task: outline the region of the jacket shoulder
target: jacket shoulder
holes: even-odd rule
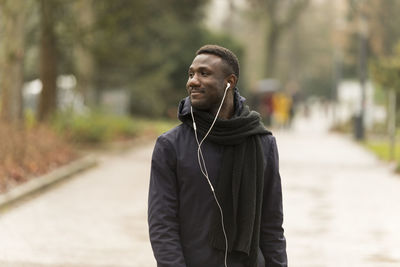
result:
[[[276,142],[276,140],[275,136],[271,133],[272,134],[267,134],[261,135],[261,141],[266,144],[270,144]]]
[[[266,134],[268,135],[262,135],[261,138],[261,142],[265,156],[267,156],[275,152],[273,151],[277,149],[276,139],[275,136],[271,134]]]
[[[173,145],[176,144],[177,141],[180,137],[181,136],[189,131],[189,127],[186,125],[182,123],[181,124],[165,132],[158,137],[157,141],[166,142],[167,142]]]

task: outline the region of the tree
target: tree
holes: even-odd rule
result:
[[[259,14],[265,17],[266,27],[266,49],[265,47],[266,54],[265,77],[275,77],[275,70],[277,50],[280,38],[284,32],[294,24],[308,5],[311,0],[249,0],[261,14]]]
[[[304,15],[298,18],[296,22],[288,29],[282,38],[279,47],[278,60],[276,76],[285,84],[287,84],[286,88],[293,93],[297,90],[302,90],[296,97],[312,95],[328,99],[332,97],[332,74],[333,40],[332,36],[333,28],[333,23],[339,14],[335,15],[334,9],[336,4],[330,1],[316,3],[312,2],[304,11]]]
[[[349,45],[346,52],[347,63],[346,62],[344,75],[350,78],[355,78],[357,75],[357,70],[358,66],[357,57],[353,56],[358,54],[359,42],[359,35],[360,33],[358,25],[361,13],[366,21],[368,38],[368,56],[371,60],[375,60],[381,57],[387,57],[392,55],[394,48],[400,37],[400,29],[398,26],[400,23],[400,16],[397,15],[400,11],[400,2],[395,0],[387,0],[383,1],[379,0],[347,0],[349,11],[347,15],[350,26],[354,30],[348,35]]]
[[[349,6],[351,7],[349,17],[351,22],[359,23],[364,21],[367,29],[363,35],[363,26],[353,33],[352,46],[353,50],[348,52],[353,53],[357,44],[356,39],[367,38],[368,57],[370,62],[369,67],[369,72],[372,76],[372,80],[387,91],[387,103],[386,103],[388,118],[387,122],[391,143],[391,156],[393,156],[396,125],[395,115],[399,110],[399,105],[396,106],[395,100],[399,98],[400,94],[399,85],[399,76],[395,73],[399,71],[399,63],[398,65],[399,52],[396,48],[400,38],[400,30],[398,26],[400,22],[400,17],[397,15],[400,10],[400,5],[399,1],[393,0],[387,0],[383,1],[377,0],[364,0],[360,1],[352,0],[348,0]],[[353,69],[357,68],[356,62],[353,62]],[[361,48],[359,51],[365,52]],[[367,76],[365,71],[364,76]],[[360,48],[364,47],[358,46]]]
[[[168,110],[172,113],[179,100],[186,95],[185,85],[187,78],[187,69],[197,49],[211,39],[216,41],[210,33],[204,29],[199,21],[203,18],[202,8],[208,1],[190,1],[170,0],[166,1],[146,0],[139,0],[135,1],[125,0],[110,1],[106,0],[97,0],[95,8],[96,19],[94,37],[96,41],[93,46],[94,50],[96,70],[95,77],[96,88],[101,90],[128,89],[131,95],[131,103],[130,112],[137,114],[155,116],[166,115]]]
[[[41,20],[40,24],[41,28],[40,53],[40,78],[42,82],[42,89],[39,102],[38,119],[41,121],[47,120],[56,109],[57,105],[57,57],[56,38],[54,28],[54,24],[55,20],[54,16],[57,5],[57,1],[40,0],[40,6]]]
[[[98,99],[95,95],[94,83],[95,65],[95,61],[93,53],[94,31],[95,16],[94,11],[94,0],[87,0],[83,1],[73,1],[73,10],[75,15],[74,19],[76,24],[74,37],[75,41],[73,42],[74,50],[74,68],[77,80],[77,91],[80,92],[83,97],[85,104],[89,106],[94,106]]]
[[[394,159],[395,152],[396,134],[396,94],[400,94],[400,42],[394,55],[390,57],[381,57],[378,59],[373,60],[370,64],[370,72],[374,81],[388,91],[389,98],[388,113],[388,128],[390,143],[389,147],[390,159]]]
[[[9,0],[2,0],[0,3],[0,15],[2,28],[0,34],[6,38],[2,38],[0,54],[0,82],[1,104],[0,116],[3,121],[16,124],[22,121],[22,101],[23,69],[24,55],[25,19],[31,3],[29,2]]]
[[[398,26],[400,23],[400,18],[397,13],[400,12],[400,2],[396,0],[387,0],[383,1],[379,0],[364,0],[356,5],[354,0],[351,0],[354,12],[364,12],[368,23],[368,28],[370,53],[372,57],[385,57],[392,55],[396,45],[400,37],[400,29]]]

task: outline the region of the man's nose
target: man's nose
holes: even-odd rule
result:
[[[195,74],[193,76],[189,78],[188,82],[188,86],[191,87],[196,87],[200,86],[200,82],[198,78],[198,76],[199,75]]]

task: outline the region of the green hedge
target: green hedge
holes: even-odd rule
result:
[[[52,122],[52,126],[60,133],[64,135],[71,141],[79,143],[100,143],[136,137],[140,135],[150,135],[157,136],[177,124],[174,122],[163,120],[151,120],[143,118],[134,118],[126,116],[120,116],[107,114],[100,112],[91,112],[84,115],[80,115],[64,112],[56,115]]]

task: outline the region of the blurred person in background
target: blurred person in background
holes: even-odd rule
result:
[[[281,128],[285,127],[289,125],[290,115],[290,110],[292,105],[292,101],[290,97],[287,94],[283,93],[277,93],[273,95],[272,103],[273,101],[274,119],[275,125]]]
[[[259,114],[249,109],[236,87],[239,76],[239,63],[237,57],[228,49],[214,45],[206,45],[199,49],[189,69],[186,88],[189,96],[179,103],[178,117],[183,123],[158,137],[153,151],[148,204],[148,218],[150,238],[153,250],[158,266],[183,267],[202,267],[287,266],[286,243],[282,226],[283,217],[281,181],[279,170],[277,145],[274,136],[261,124]]]

